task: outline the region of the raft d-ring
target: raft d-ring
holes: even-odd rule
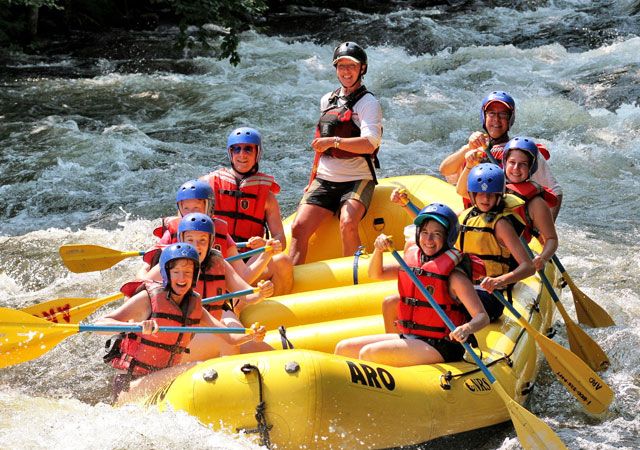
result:
[[[385,227],[385,219],[382,217],[378,217],[373,219],[373,226],[375,230],[379,232],[383,230]]]
[[[300,365],[295,361],[290,361],[285,364],[285,372],[292,374],[298,372],[300,369]]]
[[[547,330],[546,337],[550,338],[548,339],[553,339],[556,334],[557,330],[552,326]]]
[[[204,381],[209,382],[215,381],[218,377],[219,376],[218,372],[214,369],[212,369],[205,371],[202,375]]]
[[[451,371],[447,371],[446,373],[441,375],[440,378],[440,387],[444,390],[451,390],[451,386],[450,382],[453,378]]]
[[[535,384],[532,382],[525,382],[521,390],[521,394],[524,396],[528,395],[529,394],[533,391]]]

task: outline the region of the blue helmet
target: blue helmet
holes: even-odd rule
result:
[[[176,194],[176,202],[178,206],[178,210],[180,211],[180,202],[189,199],[199,199],[206,200],[206,204],[205,209],[209,215],[213,215],[215,208],[215,197],[212,189],[207,182],[200,180],[189,180],[180,186]]]
[[[200,213],[190,213],[181,219],[178,226],[178,239],[180,242],[184,242],[183,233],[187,231],[200,231],[210,234],[210,247],[212,246],[215,234],[215,226],[212,219],[208,215]]]
[[[260,160],[262,152],[262,140],[260,132],[253,128],[247,127],[241,127],[232,131],[229,135],[227,141],[227,148],[229,160],[232,161],[231,147],[240,144],[253,144],[257,146],[256,163],[256,169]]]
[[[502,159],[502,165],[505,169],[509,151],[516,149],[525,152],[529,157],[530,161],[529,174],[528,179],[536,172],[538,165],[538,159],[539,151],[533,139],[522,137],[514,137],[504,147]]]
[[[166,289],[171,285],[169,264],[173,261],[180,259],[188,259],[194,261],[194,272],[192,284],[194,288],[198,278],[200,265],[198,252],[192,245],[185,243],[175,243],[164,248],[160,256],[159,262],[162,279],[162,286]]]
[[[467,183],[467,189],[469,193],[495,193],[504,194],[505,186],[505,180],[504,171],[498,165],[491,163],[481,163],[474,167],[469,173]]]
[[[501,91],[493,91],[485,97],[482,101],[480,114],[481,126],[485,128],[486,119],[485,112],[487,108],[491,103],[495,102],[499,102],[505,105],[511,110],[511,114],[509,120],[509,127],[512,127],[515,121],[515,117],[516,111],[515,100],[508,93]]]
[[[416,218],[415,217],[414,223],[416,226],[416,243],[418,243],[419,231],[423,223],[427,220],[435,220],[443,226],[447,231],[446,245],[450,248],[453,247],[457,239],[459,232],[459,223],[458,218],[454,211],[448,206],[441,203],[432,203],[421,210]]]

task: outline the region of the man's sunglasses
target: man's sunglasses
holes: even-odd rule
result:
[[[251,154],[254,152],[255,148],[252,146],[246,145],[248,146],[232,146],[231,149],[232,153],[237,155],[243,152],[247,154]]]

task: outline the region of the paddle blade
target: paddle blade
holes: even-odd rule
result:
[[[76,324],[83,320],[94,312],[100,307],[106,304],[125,297],[121,292],[113,295],[96,299],[90,298],[61,298],[22,308],[21,311],[32,315],[56,323]]]
[[[66,267],[71,271],[75,273],[81,273],[105,270],[111,267],[126,258],[135,256],[139,256],[145,252],[124,252],[95,245],[71,244],[61,246],[59,250],[60,255]]]
[[[562,273],[562,277],[565,281],[571,290],[575,305],[577,318],[580,323],[590,326],[594,328],[613,326],[616,324],[615,323],[609,314],[599,305],[579,289],[575,284],[567,272],[566,271]]]
[[[0,368],[11,366],[37,358],[51,349],[68,336],[78,332],[78,325],[72,325],[56,324],[33,316],[24,312],[0,307]]]
[[[589,413],[600,414],[606,411],[613,400],[614,394],[610,387],[579,357],[567,349],[538,332],[520,318],[520,324],[527,324],[526,328],[534,331],[533,336],[544,354],[552,370],[558,379],[565,387],[583,406]]]
[[[547,449],[551,450],[560,449],[566,449],[566,447],[554,431],[545,423],[533,414],[513,400],[506,392],[498,382],[491,385],[504,401],[519,439],[520,443],[524,449],[529,450]]]
[[[610,364],[608,357],[602,349],[585,331],[572,321],[565,322],[567,330],[569,343],[571,351],[582,359],[592,369],[596,371],[606,370]]]

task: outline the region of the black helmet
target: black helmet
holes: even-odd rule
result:
[[[366,73],[367,60],[367,56],[365,51],[359,45],[354,42],[344,42],[335,48],[333,55],[333,62],[334,68],[337,64],[338,59],[343,58],[347,58],[359,63],[365,66],[363,74]]]

